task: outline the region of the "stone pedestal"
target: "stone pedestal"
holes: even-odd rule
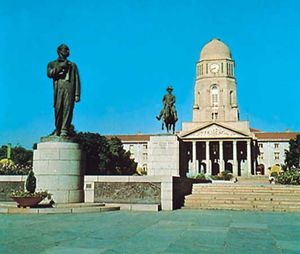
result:
[[[47,190],[54,195],[52,197],[55,203],[68,203],[83,202],[84,198],[83,193],[83,180],[85,161],[83,154],[79,148],[79,144],[72,142],[42,142],[37,145],[37,149],[34,150],[33,163],[33,170],[37,179],[37,186],[36,191]]]
[[[159,136],[151,136],[150,139],[148,149],[148,175],[153,176],[179,176],[179,143],[177,135],[161,135]]]

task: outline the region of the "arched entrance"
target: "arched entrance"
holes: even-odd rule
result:
[[[226,162],[225,165],[225,170],[227,171],[231,171],[229,172],[233,173],[233,167],[232,163],[228,162]]]
[[[200,165],[199,173],[204,173],[205,175],[207,171],[206,167],[207,169],[206,164],[207,163],[202,162]]]
[[[217,175],[219,172],[219,168],[220,168],[218,163],[212,163],[212,175]]]

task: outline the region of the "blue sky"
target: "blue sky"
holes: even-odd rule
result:
[[[64,1],[55,0],[47,1],[1,1],[0,2],[0,85],[1,89],[0,112],[0,144],[10,143],[30,147],[42,136],[49,134],[54,128],[52,81],[46,77],[46,67],[48,62],[57,58],[56,47],[63,42],[69,45],[71,52],[70,60],[77,64],[80,72],[82,87],[81,102],[76,105],[73,122],[76,130],[112,134],[161,133],[160,124],[155,118],[161,108],[161,100],[167,86],[172,85],[176,96],[179,121],[177,129],[181,128],[181,121],[191,121],[192,113],[195,67],[201,48],[213,38],[218,37],[229,46],[236,64],[237,93],[241,119],[250,121],[250,126],[267,131],[300,130],[300,106],[299,102],[300,80],[299,64],[300,52],[300,1],[263,0],[239,1],[164,0]]]

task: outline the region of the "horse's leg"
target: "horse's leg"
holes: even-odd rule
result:
[[[164,130],[164,122],[162,122],[162,130]]]
[[[175,122],[172,127],[173,127],[173,134],[175,134]]]

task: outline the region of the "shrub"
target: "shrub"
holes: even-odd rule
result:
[[[198,179],[206,180],[206,178],[205,174],[201,173],[198,174],[193,178]]]
[[[34,172],[31,170],[28,175],[26,181],[26,190],[31,193],[34,193],[36,188],[36,177],[34,176]]]
[[[269,175],[272,177],[278,177],[278,173],[277,172],[273,172]]]
[[[226,171],[223,171],[217,175],[216,176],[212,176],[212,179],[215,180],[223,180],[230,181],[233,177],[232,173],[228,170],[224,170]]]
[[[32,166],[31,165],[27,165],[15,164],[7,163],[5,164],[0,164],[0,175],[26,175],[32,170]]]
[[[147,175],[147,171],[141,167],[137,167],[136,171],[134,175],[138,175],[142,176],[143,175]]]
[[[299,185],[300,185],[300,173],[298,169],[292,169],[288,170],[279,174],[276,178],[276,181],[281,184]]]

